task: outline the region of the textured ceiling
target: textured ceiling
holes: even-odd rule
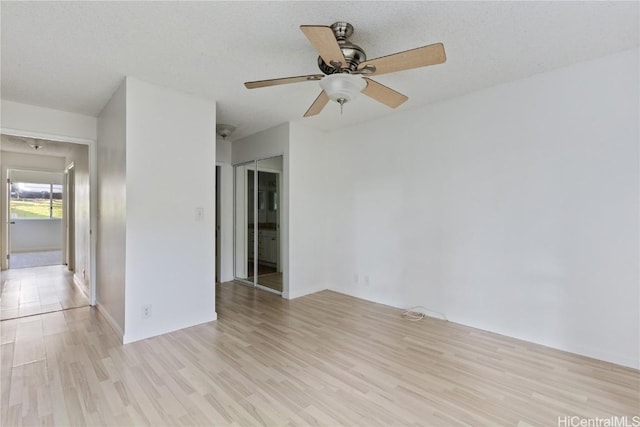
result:
[[[398,110],[406,110],[552,69],[638,46],[639,3],[631,2],[216,2],[1,2],[1,90],[4,99],[96,116],[126,75],[218,101],[218,123],[228,123],[239,127],[230,139],[236,139],[293,119],[319,129],[333,129],[395,113],[365,96],[347,105],[341,117],[337,105],[329,104],[319,116],[306,119],[301,117],[320,91],[316,81],[251,90],[245,89],[242,82],[315,73],[317,55],[299,29],[300,24],[328,25],[343,19],[355,25],[352,41],[364,48],[369,59],[437,42],[444,42],[448,60],[445,64],[377,77],[378,81],[410,97]]]

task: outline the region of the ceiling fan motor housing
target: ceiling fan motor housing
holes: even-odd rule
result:
[[[346,22],[336,22],[331,27],[345,59],[347,63],[338,68],[337,68],[329,64],[326,64],[322,58],[318,56],[318,66],[323,73],[328,75],[340,72],[353,72],[357,70],[358,65],[362,62],[366,61],[366,55],[363,49],[349,41],[348,39],[353,33],[354,29],[352,25]]]

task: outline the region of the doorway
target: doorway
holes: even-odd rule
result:
[[[68,221],[74,222],[73,217],[69,218],[73,210],[73,197],[67,197],[74,192],[73,174],[69,178],[69,173],[8,169],[8,183],[7,202],[9,223],[8,250],[8,270],[1,273],[0,308],[0,321],[80,307],[89,305],[89,300],[83,291],[76,286],[71,269],[66,268],[63,264],[73,250],[74,245],[69,245]]]
[[[0,319],[4,320],[95,304],[94,259],[95,243],[91,231],[95,213],[95,142],[69,138],[46,139],[35,134],[27,136],[3,133],[0,136],[2,142],[1,171],[6,184],[0,187],[0,216],[2,220],[0,291]]]
[[[36,267],[52,265],[61,265],[63,261],[63,174],[59,172],[51,172],[30,170],[8,169],[8,215],[9,219],[7,256],[9,269]]]
[[[246,284],[277,293],[282,295],[283,287],[281,230],[282,220],[281,196],[282,190],[283,156],[274,157],[248,162],[234,166],[234,274],[236,279]]]

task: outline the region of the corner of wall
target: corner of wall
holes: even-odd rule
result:
[[[125,342],[130,342],[215,320],[215,223],[216,109],[215,101],[135,79],[126,78],[126,164],[123,226],[125,230],[124,293]],[[180,202],[165,204],[167,194],[171,194]],[[180,157],[175,156],[176,141],[180,141]],[[152,307],[151,312],[143,317],[144,307]],[[149,164],[149,153],[153,153],[153,162]]]
[[[120,341],[124,343],[124,334],[122,330],[118,324],[113,318],[109,312],[102,304],[98,303],[97,302],[96,307],[100,313],[105,319],[112,329],[116,334],[120,340]]]

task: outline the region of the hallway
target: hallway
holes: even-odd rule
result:
[[[90,305],[87,296],[74,284],[73,273],[68,271],[64,265],[56,265],[44,267],[14,269],[2,271],[0,281],[2,286],[0,300],[0,320],[5,320],[81,307]]]

